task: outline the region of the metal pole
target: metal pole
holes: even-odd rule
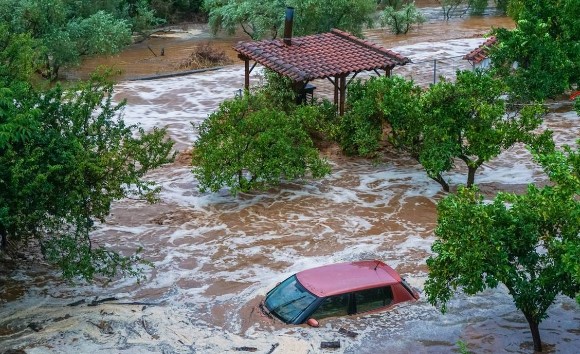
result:
[[[437,61],[438,60],[434,59],[434,64],[433,79],[433,84],[437,83],[436,82],[436,77],[437,65]]]

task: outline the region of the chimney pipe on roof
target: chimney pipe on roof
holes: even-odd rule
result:
[[[292,32],[293,26],[294,8],[292,7],[286,7],[285,18],[284,36],[283,39],[284,44],[289,45],[291,45]]]

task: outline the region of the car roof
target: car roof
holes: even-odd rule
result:
[[[400,282],[401,278],[396,271],[381,261],[375,260],[365,260],[363,261],[349,262],[327,265],[302,271],[296,274],[298,281],[309,291],[315,295],[321,297],[325,297],[355,291],[395,284]]]

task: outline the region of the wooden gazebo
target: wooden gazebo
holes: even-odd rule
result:
[[[245,62],[245,89],[249,89],[249,76],[257,63],[291,79],[298,91],[304,90],[311,80],[327,78],[334,85],[334,102],[338,109],[341,116],[344,112],[344,105],[347,84],[346,80],[349,75],[353,74],[348,83],[360,72],[367,71],[374,71],[380,76],[379,70],[383,70],[387,76],[391,74],[391,70],[398,65],[404,65],[411,62],[408,58],[370,42],[360,39],[349,33],[333,28],[330,32],[300,37],[246,42],[241,42],[234,46],[239,58]],[[250,67],[250,60],[254,62]]]

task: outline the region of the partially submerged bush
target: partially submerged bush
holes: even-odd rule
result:
[[[194,51],[188,58],[181,62],[182,63],[178,66],[182,69],[192,69],[226,65],[232,64],[232,60],[228,57],[224,50],[221,50],[213,46],[209,43],[205,43],[205,44],[198,46]]]
[[[413,24],[423,24],[426,20],[425,16],[416,8],[414,2],[403,3],[405,2],[394,1],[393,5],[386,6],[381,15],[380,21],[382,26],[386,26],[390,28],[391,32],[396,35],[401,34],[406,34]]]

